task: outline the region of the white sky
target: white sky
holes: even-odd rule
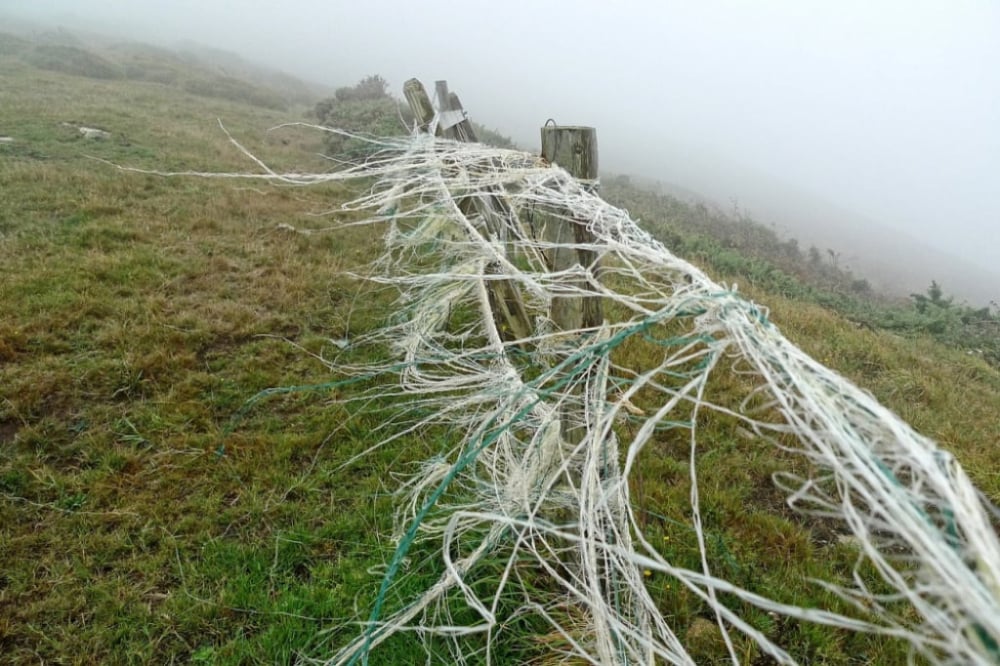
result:
[[[182,0],[150,2],[131,0],[0,0],[0,11],[71,23],[88,16],[100,20],[104,32],[131,32],[138,39],[167,42],[191,38],[324,83],[343,86],[375,72],[388,78],[397,94],[405,78],[448,79],[474,118],[529,145],[546,119],[598,127],[603,167],[663,178],[726,202],[734,198],[775,211],[782,202],[766,201],[740,184],[740,174],[783,183],[871,218],[1000,274],[1000,0],[824,0],[552,1],[453,1],[305,0],[282,2],[255,0]]]

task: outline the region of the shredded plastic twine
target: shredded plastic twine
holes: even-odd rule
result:
[[[373,280],[399,288],[399,317],[367,339],[390,347],[394,358],[380,366],[337,366],[359,377],[387,371],[399,376],[395,392],[413,407],[408,427],[386,436],[386,441],[443,427],[455,437],[405,483],[398,496],[398,534],[377,595],[355,638],[326,663],[359,664],[393,634],[410,631],[425,641],[429,661],[490,663],[500,640],[529,640],[510,627],[527,617],[550,626],[555,661],[613,664],[693,663],[680,636],[648,593],[643,575],[667,576],[712,609],[733,663],[740,662],[732,635],[741,632],[778,663],[796,663],[791,655],[722,602],[720,595],[796,620],[898,637],[932,663],[995,664],[1000,656],[1000,546],[985,503],[955,460],[859,389],[794,346],[767,319],[765,311],[670,252],[628,216],[564,172],[533,155],[416,135],[404,140],[370,140],[376,153],[364,164],[327,174],[261,174],[263,178],[298,184],[374,177],[371,192],[342,208],[370,212],[369,222],[384,224],[386,249]],[[853,583],[818,582],[857,609],[852,616],[770,600],[713,574],[699,507],[697,458],[699,421],[714,412],[738,420],[761,443],[805,456],[812,477],[775,476],[793,508],[839,522],[859,550]],[[690,443],[690,523],[702,551],[697,570],[675,566],[644,538],[628,486],[640,453],[671,423]],[[590,251],[596,261],[554,273],[547,260],[556,247],[545,228],[561,217],[586,227],[593,240],[561,246]],[[556,330],[549,313],[553,298],[593,298],[600,294],[606,319],[600,326],[569,332]],[[739,373],[751,387],[741,408],[714,405],[706,391],[712,371]],[[515,336],[496,306],[511,290],[520,296],[531,330]],[[653,367],[629,367],[620,360],[628,345],[641,342],[661,349]],[[421,566],[438,578],[421,592],[399,584]],[[417,541],[437,544],[435,557],[410,561]],[[876,593],[859,572],[862,560],[883,579]]]

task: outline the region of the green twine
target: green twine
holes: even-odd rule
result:
[[[492,417],[482,430],[478,440],[473,440],[417,512],[400,541],[385,573],[366,626],[363,644],[358,647],[348,662],[348,666],[352,666],[360,660],[366,666],[379,621],[391,584],[415,540],[421,524],[458,475],[475,460],[481,452],[498,440],[503,433],[521,420],[538,404],[575,378],[589,369],[590,364],[581,361],[590,358],[603,357],[633,335],[644,332],[667,316],[664,311],[652,315],[630,327],[625,328],[606,340],[583,347],[531,382],[524,384],[517,397],[529,392],[534,394],[535,398],[515,413],[506,423],[497,424],[497,416]],[[547,388],[542,388],[552,377],[563,373],[562,378]],[[400,368],[407,366],[401,363]]]
[[[287,387],[273,387],[262,390],[246,401],[237,413],[231,417],[230,422],[222,432],[220,444],[216,450],[216,456],[221,457],[225,455],[225,439],[235,431],[257,403],[274,396],[302,392],[313,392],[328,391],[370,380],[387,373],[395,373],[414,364],[412,363],[399,363],[375,372],[351,378],[315,384],[286,386]]]

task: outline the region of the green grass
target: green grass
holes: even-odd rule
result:
[[[215,663],[278,662],[336,638],[322,632],[352,617],[355,597],[376,583],[365,571],[384,556],[378,536],[390,526],[381,475],[388,463],[379,457],[338,473],[339,462],[364,448],[378,414],[353,417],[328,404],[332,390],[264,400],[228,433],[246,402],[265,387],[328,382],[328,369],[288,341],[317,354],[333,352],[329,339],[355,336],[377,321],[378,311],[358,309],[356,301],[378,303],[381,297],[340,276],[341,269],[363,265],[376,249],[368,233],[302,235],[277,229],[279,223],[307,229],[330,224],[308,216],[349,196],[340,188],[295,189],[124,174],[87,156],[133,166],[170,169],[247,170],[252,166],[231,147],[215,122],[222,117],[253,148],[288,166],[310,160],[322,137],[290,133],[267,137],[266,128],[295,117],[223,101],[213,102],[147,82],[100,82],[32,68],[7,58],[0,67],[12,87],[0,124],[17,142],[0,148],[0,254],[4,268],[0,284],[0,487],[0,651],[13,663],[154,663],[203,659]],[[88,143],[61,122],[71,121],[109,127],[113,141]]]
[[[357,337],[389,317],[390,295],[343,277],[342,270],[363,266],[380,248],[370,228],[308,235],[281,231],[278,224],[318,230],[331,222],[308,214],[329,209],[354,194],[344,187],[282,188],[253,183],[126,174],[92,158],[159,170],[251,170],[215,124],[220,117],[239,140],[281,168],[326,168],[310,156],[322,147],[322,136],[296,132],[266,134],[264,130],[297,115],[185,92],[163,81],[101,80],[33,66],[0,50],[0,78],[5,84],[0,130],[16,140],[0,146],[0,465],[0,653],[8,663],[287,663],[299,655],[323,657],[355,635],[354,620],[366,616],[381,579],[376,570],[391,554],[391,476],[445,447],[448,433],[430,432],[403,440],[345,468],[342,463],[374,443],[372,433],[394,409],[392,404],[342,405],[333,399],[354,396],[363,386],[321,388],[272,396],[245,409],[248,401],[267,387],[321,385],[339,378],[312,355],[333,356],[332,340]],[[821,306],[750,286],[749,295],[771,307],[771,318],[802,348],[866,388],[923,432],[954,452],[989,498],[1000,501],[1000,477],[993,452],[999,439],[1000,374],[980,359],[922,337],[864,329]],[[841,608],[835,598],[802,581],[809,576],[844,580],[857,556],[830,525],[792,515],[769,480],[772,472],[802,463],[744,436],[733,421],[701,416],[702,503],[713,567],[739,583],[789,602]],[[689,528],[686,430],[664,430],[644,456],[634,492],[647,536],[675,563],[697,565],[697,549]],[[905,650],[892,642],[778,620],[728,600],[761,629],[808,663],[905,663]],[[704,664],[724,655],[703,603],[653,576],[648,582],[667,616]],[[524,661],[560,639],[531,622],[514,625],[497,663]],[[376,653],[373,664],[424,663],[414,639],[402,637]],[[622,347],[620,361],[643,368],[661,351],[639,342]],[[737,401],[747,384],[722,372],[713,380],[712,395]],[[87,142],[63,122],[102,126],[113,132],[110,142]],[[410,575],[402,590],[416,593],[430,579]],[[739,646],[751,662],[759,655],[745,642]],[[432,553],[418,548],[412,557],[424,562]]]

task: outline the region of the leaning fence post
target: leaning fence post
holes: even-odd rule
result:
[[[405,82],[403,89],[405,98],[413,113],[420,131],[427,132],[434,117],[435,113],[433,106],[421,82],[418,79],[414,78]]]
[[[520,341],[530,338],[533,329],[531,319],[513,280],[490,280],[488,289],[496,326],[504,339]],[[456,203],[465,216],[479,216],[490,234],[500,239],[506,238],[506,218],[511,213],[503,199],[493,196],[467,196],[457,199]],[[447,81],[437,81],[435,87],[442,113],[438,121],[448,113],[456,114],[445,127],[439,121],[437,134],[462,142],[476,142],[476,137],[473,126],[466,116],[458,96],[448,91]],[[414,78],[404,83],[404,94],[422,132],[428,132],[436,112],[422,83]]]
[[[572,219],[569,211],[550,211],[545,216],[545,241],[553,245],[549,255],[549,268],[554,272],[571,270],[578,265],[587,271],[591,277],[582,276],[569,282],[571,286],[584,291],[593,291],[591,280],[599,277],[598,255],[592,250],[581,246],[592,245],[596,239],[584,221]],[[542,157],[547,161],[563,168],[576,178],[587,183],[595,183],[598,175],[598,158],[596,130],[591,127],[546,125],[541,130]],[[576,294],[552,297],[550,316],[555,326],[560,330],[569,332],[598,327],[603,321],[601,298],[597,295],[590,296]],[[565,443],[572,445],[579,443],[587,433],[583,424],[583,407],[572,400],[562,417],[562,432]]]

